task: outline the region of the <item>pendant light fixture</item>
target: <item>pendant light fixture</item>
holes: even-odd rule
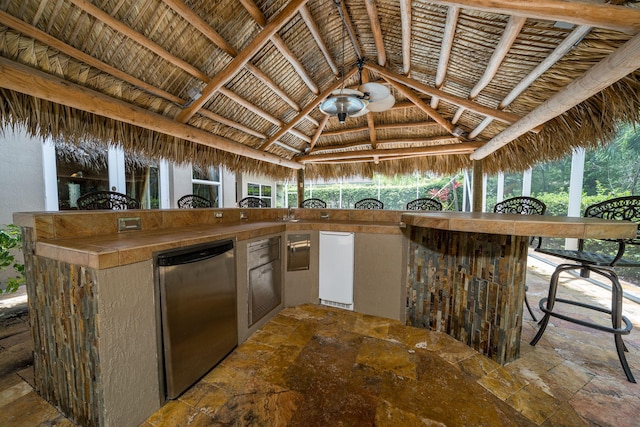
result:
[[[343,124],[348,116],[352,116],[357,114],[364,110],[367,105],[364,94],[356,90],[344,88],[345,39],[345,24],[341,9],[338,3],[336,3],[342,20],[341,32],[342,40],[342,83],[341,88],[333,91],[329,97],[319,105],[319,110],[325,114],[338,117],[339,122]]]

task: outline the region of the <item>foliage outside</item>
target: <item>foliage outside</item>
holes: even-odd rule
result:
[[[8,269],[13,271],[10,276],[0,288],[0,294],[5,293],[5,294],[17,291],[20,285],[25,284],[24,265],[16,261],[11,252],[13,250],[21,248],[21,233],[19,228],[12,224],[0,230],[0,270]]]

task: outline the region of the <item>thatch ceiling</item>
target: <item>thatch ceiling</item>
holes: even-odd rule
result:
[[[5,125],[23,124],[35,135],[121,145],[145,156],[199,164],[221,164],[233,170],[261,172],[277,178],[291,177],[302,167],[309,178],[427,171],[453,173],[481,158],[485,172],[523,170],[540,161],[560,158],[576,147],[594,147],[604,143],[620,121],[638,121],[640,105],[640,1],[545,1],[463,0],[0,0],[0,114]],[[345,87],[355,88],[366,80],[387,85],[397,102],[391,110],[347,118],[345,125],[322,113],[317,106],[344,82]]]

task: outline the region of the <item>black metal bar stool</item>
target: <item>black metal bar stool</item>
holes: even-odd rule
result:
[[[614,256],[600,252],[592,252],[585,250],[584,240],[580,240],[578,250],[544,248],[539,246],[536,251],[565,259],[574,262],[559,264],[551,276],[548,297],[540,300],[539,306],[544,315],[539,323],[540,328],[530,344],[535,346],[546,330],[550,317],[554,317],[601,331],[614,334],[614,339],[619,360],[627,378],[631,382],[636,382],[626,359],[625,353],[627,349],[621,336],[629,334],[632,328],[632,323],[622,313],[623,291],[615,267],[640,267],[640,261],[623,257],[627,245],[640,245],[640,232],[635,238],[614,240],[608,239],[601,240],[617,243],[617,251]],[[579,270],[582,277],[588,277],[591,271],[600,274],[611,282],[611,305],[610,309],[581,302],[556,297],[560,275],[571,270]],[[609,200],[589,206],[585,211],[584,217],[624,220],[632,221],[640,225],[640,196],[629,196]],[[579,319],[559,312],[555,303],[566,304],[596,311],[610,315],[611,321],[611,327]]]

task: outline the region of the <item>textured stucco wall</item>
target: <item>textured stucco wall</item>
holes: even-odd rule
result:
[[[98,341],[103,389],[104,412],[103,417],[104,425],[117,427],[138,426],[161,406],[160,398],[157,349],[157,328],[152,260],[117,268],[98,271],[98,302],[99,332]]]
[[[45,210],[45,195],[42,160],[42,140],[28,136],[23,128],[18,128],[14,131],[10,128],[0,129],[0,184],[0,225],[13,223],[12,212],[39,211]]]
[[[310,258],[310,263],[309,270],[291,271],[286,271],[285,280],[285,305],[287,307],[310,303],[317,304],[319,301],[319,231],[295,231],[297,232],[286,233],[287,237],[290,234],[309,234],[311,239]],[[284,242],[285,248],[285,270],[286,266],[287,249],[286,246],[286,237]]]

